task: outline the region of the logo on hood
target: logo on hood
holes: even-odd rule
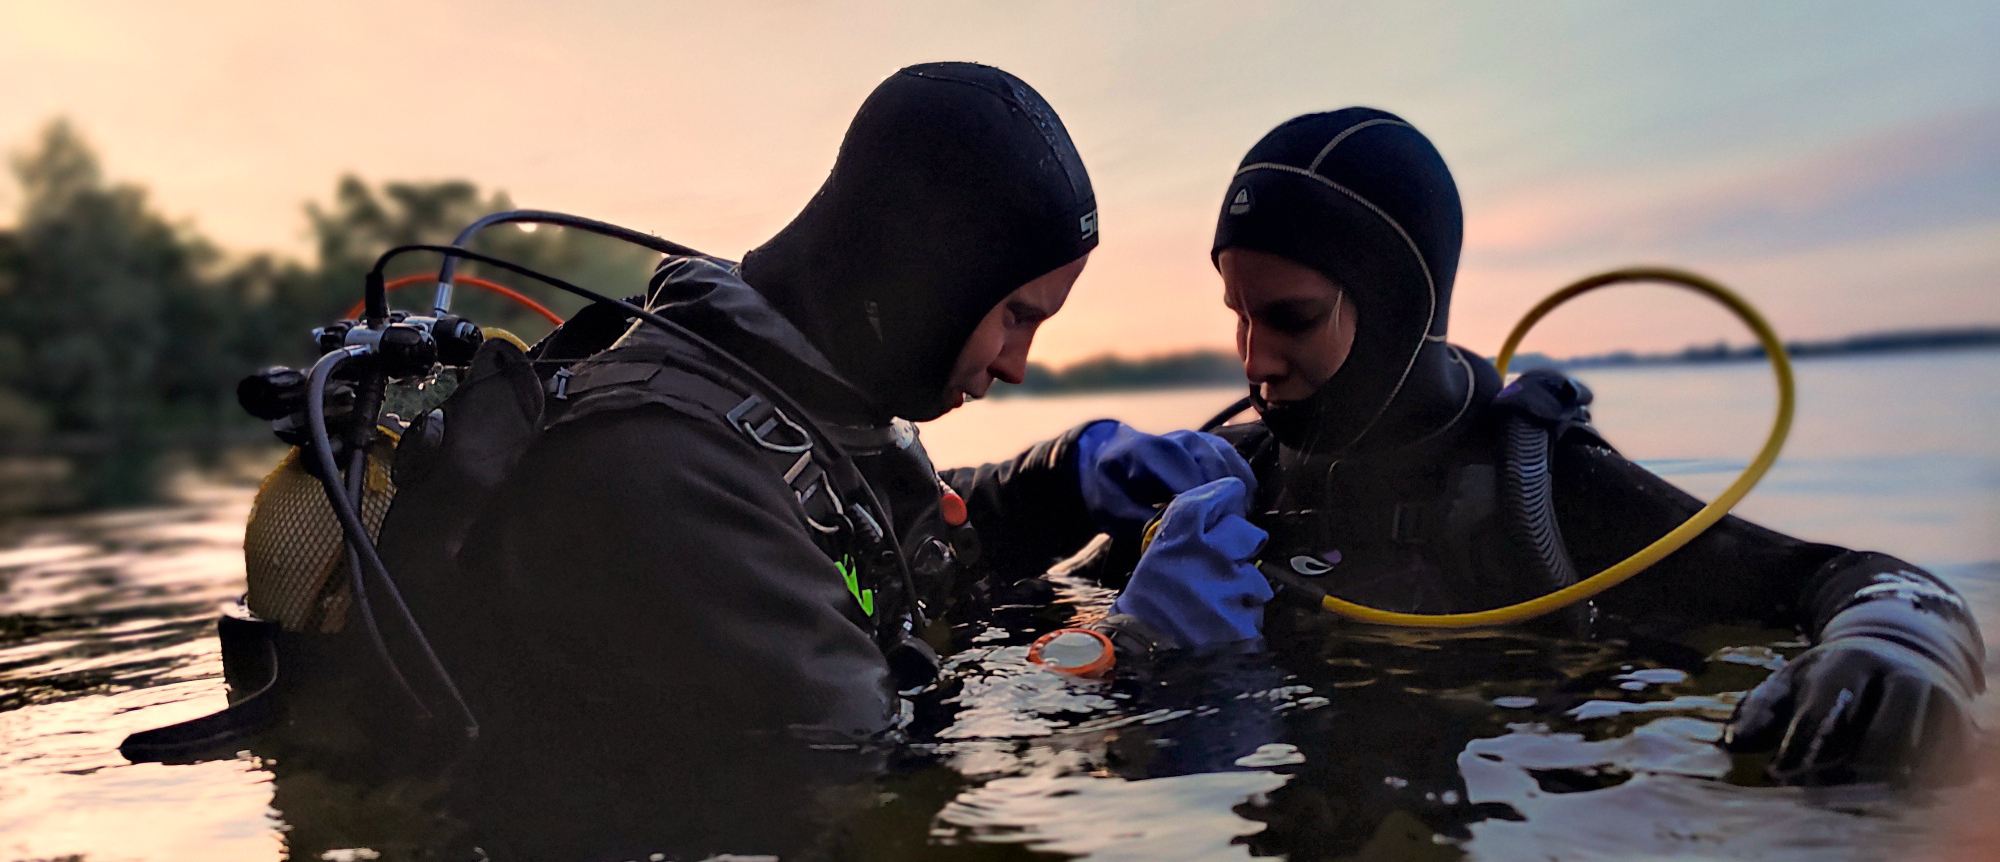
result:
[[[1251,209],[1252,201],[1248,187],[1239,189],[1232,199],[1228,209],[1229,215],[1243,215]]]

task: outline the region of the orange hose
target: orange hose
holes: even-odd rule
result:
[[[555,325],[560,326],[564,321],[559,315],[530,297],[504,285],[469,275],[454,275],[453,284],[462,284],[483,289],[503,296],[530,309]],[[426,282],[436,284],[436,277],[428,274],[417,274],[398,278],[390,281],[384,285],[385,291],[392,291],[399,288]],[[366,304],[358,302],[347,311],[344,318],[357,319]]]

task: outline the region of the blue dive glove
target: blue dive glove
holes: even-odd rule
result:
[[[1249,465],[1227,442],[1213,435],[1194,431],[1176,431],[1163,435],[1146,434],[1114,420],[1101,420],[1086,426],[1076,442],[1080,487],[1085,506],[1101,528],[1120,541],[1137,541],[1139,532],[1161,507],[1183,492],[1224,477],[1234,477],[1254,491],[1255,480]]]
[[[1127,586],[1112,605],[1110,613],[1129,615],[1174,641],[1173,646],[1192,649],[1245,640],[1260,636],[1264,604],[1272,598],[1274,590],[1252,563],[1268,536],[1247,520],[1248,487],[1240,479],[1225,476],[1178,495],[1167,508],[1152,541],[1141,558]]]

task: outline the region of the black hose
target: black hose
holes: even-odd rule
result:
[[[362,472],[356,468],[365,464],[365,451],[356,449],[350,457],[350,468],[343,488],[331,452],[331,436],[325,433],[324,389],[335,369],[356,354],[346,351],[336,351],[322,356],[312,368],[308,380],[308,421],[313,432],[314,473],[321,480],[336,511],[360,497]],[[428,717],[430,713],[394,659],[378,626],[363,573],[360,553],[350,540],[344,549],[350,565],[350,589],[357,613],[367,634],[392,677]]]
[[[464,248],[478,232],[493,225],[508,223],[526,223],[547,224],[578,229],[621,240],[668,255],[683,256],[700,256],[698,251],[655,236],[620,226],[579,216],[556,212],[527,209],[518,209],[489,214],[466,226],[450,243],[455,247]],[[457,267],[457,256],[446,256],[440,268],[438,293],[434,305],[434,313],[440,317],[448,313],[452,279]]]
[[[370,601],[360,554],[349,543],[345,554],[348,564],[350,590],[354,600],[355,610],[380,658],[394,680],[417,707],[422,718],[431,718],[433,714],[396,662],[376,619]],[[350,502],[362,500],[366,466],[366,449],[356,448],[350,454],[345,483],[345,496]]]
[[[1211,432],[1252,406],[1253,398],[1246,394],[1202,424],[1197,430],[1204,432]]]
[[[319,472],[319,478],[345,534],[349,553],[359,557],[359,563],[377,576],[430,667],[465,718],[467,738],[478,738],[479,724],[450,674],[446,671],[396,587],[378,553],[354,502],[341,483],[340,474],[332,454],[330,436],[326,427],[324,389],[334,370],[347,361],[367,353],[365,348],[349,347],[323,355],[314,365],[309,376],[306,408],[311,447]],[[376,645],[391,670],[407,690],[416,695],[401,674],[373,620],[372,608],[367,603],[364,577],[355,577],[352,584],[357,606]],[[359,413],[363,422],[373,418]]]
[[[1578,583],[1579,575],[1568,553],[1554,509],[1552,456],[1554,441],[1551,430],[1523,414],[1509,412],[1504,421],[1504,459],[1500,477],[1501,507],[1507,532],[1515,545],[1525,550],[1541,595]],[[1589,603],[1580,601],[1550,615],[1575,630],[1588,624]]]

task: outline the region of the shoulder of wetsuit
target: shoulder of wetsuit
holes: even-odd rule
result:
[[[779,396],[732,373],[690,346],[655,344],[606,350],[573,367],[564,390],[550,395],[552,401],[566,402],[550,406],[548,427],[552,428],[593,415],[655,405],[729,428],[799,490],[812,486],[846,452],[820,436],[810,417],[793,417],[779,406]]]
[[[877,626],[888,626],[902,603],[916,599],[905,595],[888,532],[896,527],[889,513],[864,504],[871,494],[860,486],[869,482],[853,459],[821,436],[810,417],[792,417],[776,403],[777,397],[719,367],[694,347],[659,339],[640,345],[614,347],[572,367],[551,398],[549,430],[592,417],[654,406],[727,428],[771,471],[790,486],[809,532],[828,555],[857,577],[857,591],[874,590],[891,609],[876,616]],[[923,553],[939,543],[925,541],[903,550],[919,554],[916,565],[924,565]],[[948,568],[955,562],[947,553],[938,565]]]
[[[1269,428],[1260,419],[1247,422],[1220,426],[1209,432],[1221,438],[1236,450],[1251,466],[1261,483],[1267,472],[1276,469],[1279,444]]]
[[[1590,405],[1594,399],[1593,393],[1581,381],[1553,369],[1541,368],[1525,372],[1499,390],[1490,403],[1488,412],[1504,422],[1507,417],[1519,417],[1546,429],[1556,441],[1611,448],[1591,424]]]
[[[546,380],[559,370],[609,348],[630,328],[632,317],[621,307],[605,303],[593,303],[576,312],[551,332],[528,349],[527,356],[534,365],[540,378]],[[640,304],[644,297],[626,297],[627,303]]]
[[[1845,549],[1801,540],[1732,515],[1723,518],[1685,546],[1637,576],[1601,594],[1596,601],[1605,611],[1629,617],[1691,623],[1734,621],[1780,626],[1804,626],[1809,582],[1822,564]],[[1560,528],[1579,575],[1590,576],[1624,559],[1681,524],[1703,507],[1701,501],[1609,448],[1581,443],[1557,445],[1552,458],[1554,504]]]

